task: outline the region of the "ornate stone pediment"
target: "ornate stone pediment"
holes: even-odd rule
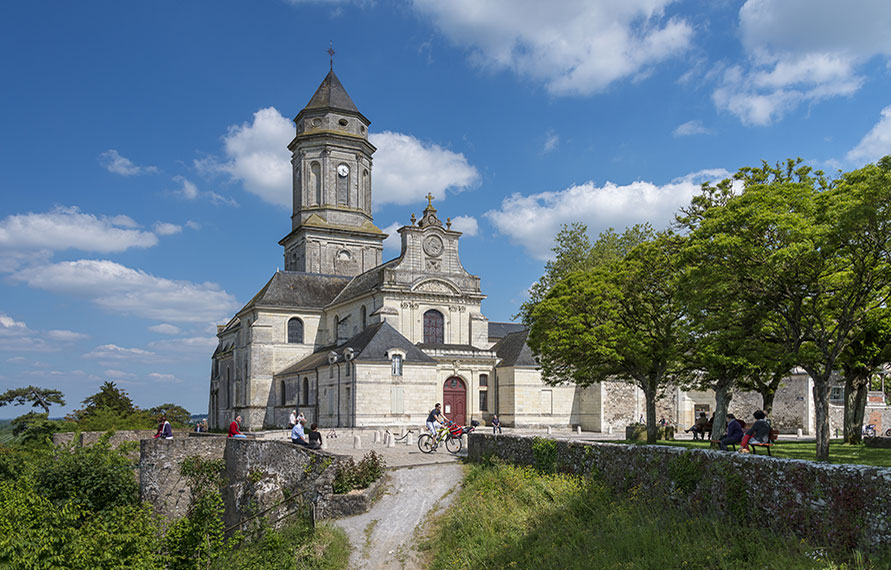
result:
[[[418,292],[449,295],[455,295],[459,293],[456,288],[444,281],[438,280],[427,280],[417,285],[413,288],[413,292]]]

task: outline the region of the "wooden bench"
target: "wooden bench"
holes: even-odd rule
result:
[[[771,429],[769,435],[769,442],[763,443],[757,443],[749,442],[749,446],[751,446],[753,454],[757,454],[757,448],[762,448],[766,449],[768,455],[772,457],[771,451],[771,447],[774,445],[778,438],[778,430]]]

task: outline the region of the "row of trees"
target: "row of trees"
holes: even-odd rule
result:
[[[43,412],[29,412],[12,420],[13,434],[24,442],[44,444],[51,438],[53,433],[63,431],[101,431],[125,429],[150,429],[157,426],[158,417],[164,414],[173,426],[186,426],[190,420],[190,412],[179,405],[168,403],[146,409],[135,406],[126,391],[107,381],[100,387],[99,391],[83,400],[83,407],[73,411],[62,420],[49,420],[50,406],[54,404],[62,406],[66,404],[63,393],[57,390],[33,386],[10,389],[0,395],[0,408],[7,405],[22,406],[30,404],[34,408],[41,408]]]
[[[733,389],[760,391],[768,410],[780,381],[795,366],[800,366],[813,378],[817,431],[817,459],[829,458],[829,393],[833,376],[842,373],[845,380],[845,429],[847,441],[858,441],[870,375],[891,358],[891,314],[885,305],[891,292],[891,156],[831,180],[797,160],[740,170],[732,179],[702,186],[702,192],[678,213],[672,229],[658,232],[647,226],[636,226],[619,235],[610,229],[591,245],[581,224],[565,227],[557,237],[555,256],[519,314],[530,329],[529,344],[541,362],[544,380],[551,383],[573,382],[582,386],[616,377],[636,384],[645,394],[648,441],[656,440],[656,401],[660,391],[671,383],[712,390],[716,393],[715,431],[723,429]]]

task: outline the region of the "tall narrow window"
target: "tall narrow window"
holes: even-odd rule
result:
[[[315,199],[316,204],[320,205],[322,204],[321,181],[321,168],[319,162],[314,162],[311,164],[310,183]]]
[[[284,407],[287,403],[286,396],[286,385],[284,380],[283,380],[281,381],[280,382],[280,405]]]
[[[424,344],[444,344],[444,317],[439,311],[433,310],[428,310],[424,315]]]
[[[304,377],[303,382],[303,388],[302,393],[303,391],[302,404],[305,405],[309,405],[309,382],[307,377]]]
[[[302,344],[304,341],[304,326],[302,321],[298,318],[294,317],[289,320],[287,326],[287,331],[288,343],[295,343]]]
[[[367,316],[366,307],[363,305],[360,310],[360,313],[361,327],[363,331],[367,326]]]
[[[340,164],[337,169],[336,186],[336,200],[338,205],[348,205],[349,196],[348,195],[350,184],[350,168],[345,164]]]
[[[486,390],[481,390],[479,393],[479,403],[480,411],[488,411],[488,407],[487,396],[488,394]]]
[[[480,374],[479,379],[479,386],[482,387],[487,387],[488,385],[488,375],[486,374]]]
[[[397,376],[402,376],[403,372],[403,356],[400,354],[395,354],[392,356],[391,367],[391,371],[392,375]]]

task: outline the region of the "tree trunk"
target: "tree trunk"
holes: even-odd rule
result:
[[[762,396],[762,410],[770,417],[772,410],[773,405],[776,392],[776,388],[771,387],[767,387],[762,390],[758,390]]]
[[[821,461],[827,461],[829,456],[830,431],[829,422],[829,371],[822,375],[813,373],[816,371],[807,370],[814,383],[813,392],[815,409],[816,431],[816,460]]]
[[[720,439],[726,431],[727,421],[727,413],[732,396],[730,389],[733,380],[726,378],[720,378],[715,385],[715,412],[712,426],[711,439],[713,440]]]
[[[647,384],[644,388],[646,416],[647,436],[647,444],[653,444],[657,443],[658,437],[658,427],[656,421],[656,401],[658,394],[658,382],[650,379],[649,378]]]
[[[860,444],[862,439],[862,430],[867,400],[869,376],[863,377],[851,369],[845,372],[844,403],[844,442],[850,444]]]

